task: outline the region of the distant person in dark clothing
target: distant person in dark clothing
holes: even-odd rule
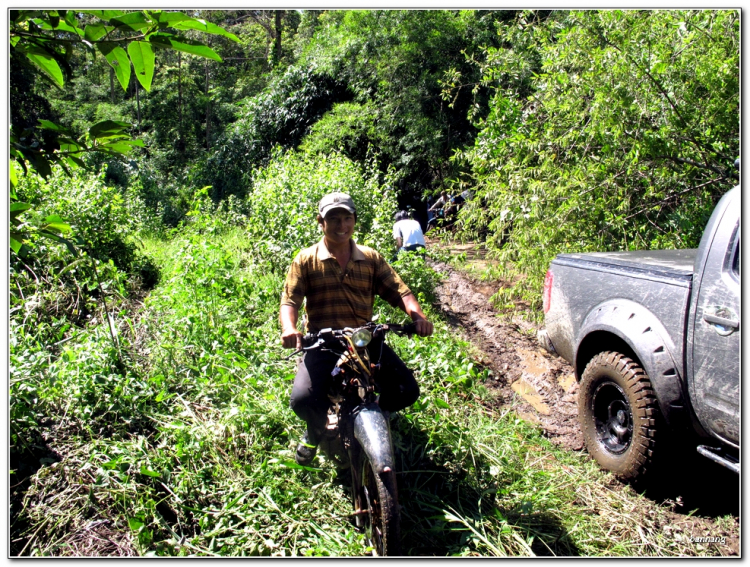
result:
[[[434,216],[428,221],[427,230],[428,231],[436,226],[439,220],[445,217],[445,208],[450,205],[450,198],[446,191],[441,191],[440,197],[435,202],[428,210],[428,212],[434,212]]]
[[[450,203],[445,209],[445,216],[446,220],[454,221],[457,214],[461,207],[465,201],[464,194],[461,194],[450,198]]]
[[[440,198],[427,210],[436,212],[438,210],[446,206],[450,202],[450,198],[445,190],[440,192]]]

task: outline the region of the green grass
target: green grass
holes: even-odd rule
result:
[[[103,323],[86,326],[52,351],[15,329],[11,347],[12,403],[16,434],[38,430],[41,441],[33,456],[45,455],[39,470],[13,469],[11,485],[26,483],[23,498],[12,514],[12,554],[40,556],[148,555],[153,556],[356,556],[369,554],[364,538],[351,524],[348,481],[320,456],[316,467],[300,468],[292,458],[303,426],[288,406],[296,362],[280,346],[277,316],[279,291],[283,276],[254,263],[253,246],[238,227],[206,236],[197,230],[182,230],[168,240],[144,239],[144,251],[159,265],[162,280],[138,309],[116,316],[121,363]],[[436,321],[436,335],[426,339],[394,337],[390,342],[419,377],[421,398],[393,421],[405,554],[421,556],[661,556],[695,554],[696,550],[665,535],[668,509],[651,503],[598,470],[587,456],[560,450],[546,440],[538,430],[517,418],[512,407],[496,407],[492,393],[483,386],[488,372],[473,362],[470,349],[425,302],[430,318]],[[436,277],[415,259],[406,258],[402,267],[407,282],[426,298]],[[379,320],[403,320],[403,315],[378,301]]]

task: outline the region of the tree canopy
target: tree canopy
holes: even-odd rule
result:
[[[529,294],[536,295],[542,269],[557,251],[695,246],[715,200],[739,178],[732,164],[739,154],[739,16],[736,10],[356,10],[197,10],[191,11],[24,10],[11,12],[11,156],[19,164],[48,177],[51,166],[103,168],[108,183],[137,190],[146,205],[172,227],[185,218],[196,190],[208,186],[213,202],[250,195],[278,147],[320,157],[340,153],[362,166],[373,161],[401,203],[424,211],[426,198],[442,189],[455,193],[470,189],[474,197],[462,212],[458,228],[462,237],[484,240],[493,253],[528,275]],[[17,230],[26,205],[20,203],[13,212]],[[52,218],[48,228],[63,227],[63,219]]]
[[[475,189],[476,198],[464,212],[464,232],[471,237],[486,234],[489,247],[533,277],[525,281],[535,298],[546,267],[555,253],[588,250],[621,250],[696,246],[716,201],[740,179],[733,163],[739,155],[739,14],[735,11],[611,10],[559,12],[540,22],[531,11],[498,31],[508,42],[500,49],[488,49],[482,80],[494,90],[487,117],[477,123],[480,131],[473,146],[453,158],[470,169],[468,185]]]

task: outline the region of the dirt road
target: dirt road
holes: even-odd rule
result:
[[[478,284],[445,264],[432,262],[432,267],[447,277],[438,289],[439,307],[453,323],[461,327],[478,349],[481,363],[492,370],[493,380],[489,385],[497,392],[499,404],[509,404],[516,393],[517,411],[522,418],[540,425],[552,441],[566,448],[577,450],[583,448],[583,439],[577,423],[577,386],[572,367],[559,357],[551,356],[537,344],[536,335],[537,328],[521,318],[511,320],[501,319],[487,300],[498,288]]]

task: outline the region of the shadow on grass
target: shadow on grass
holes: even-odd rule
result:
[[[76,421],[71,425],[62,420],[43,418],[40,422],[40,429],[25,431],[31,440],[27,445],[27,449],[21,452],[10,449],[10,468],[15,472],[11,477],[9,496],[10,541],[9,548],[9,557],[26,556],[32,551],[26,548],[28,542],[33,536],[34,527],[30,525],[25,510],[33,507],[35,503],[25,502],[33,477],[43,468],[63,460],[62,456],[53,447],[69,445],[68,436],[88,435]],[[153,432],[153,423],[145,417],[135,417],[125,426],[119,421],[108,422],[105,413],[92,418],[88,425],[90,431],[97,431],[96,435],[102,438],[108,438],[116,434],[141,434]]]
[[[9,557],[19,557],[23,551],[28,556],[28,550],[23,550],[32,534],[28,534],[29,525],[27,519],[21,514],[24,504],[24,498],[31,484],[31,479],[41,467],[60,460],[60,456],[44,442],[39,437],[29,450],[22,453],[10,451],[10,468],[15,472],[11,477],[9,492],[9,504],[10,534]]]
[[[411,556],[456,556],[478,548],[487,550],[487,556],[521,556],[525,555],[550,556],[579,556],[580,552],[559,519],[543,511],[534,510],[525,504],[509,510],[498,506],[496,495],[501,487],[497,484],[483,484],[458,467],[452,469],[450,464],[440,465],[423,454],[423,449],[430,443],[427,433],[402,422],[402,426],[394,436],[398,472],[399,501],[401,506],[401,532],[403,554]],[[525,542],[533,537],[530,554],[516,538],[498,536],[504,526],[507,531],[514,530]],[[489,470],[489,463],[476,462],[476,469]],[[492,532],[485,532],[484,526],[493,525]]]
[[[663,460],[650,478],[636,489],[650,499],[658,503],[675,502],[674,508],[676,512],[710,518],[716,518],[728,515],[739,516],[740,504],[740,476],[728,469],[698,454],[694,446],[686,444],[670,452],[668,459]]]

